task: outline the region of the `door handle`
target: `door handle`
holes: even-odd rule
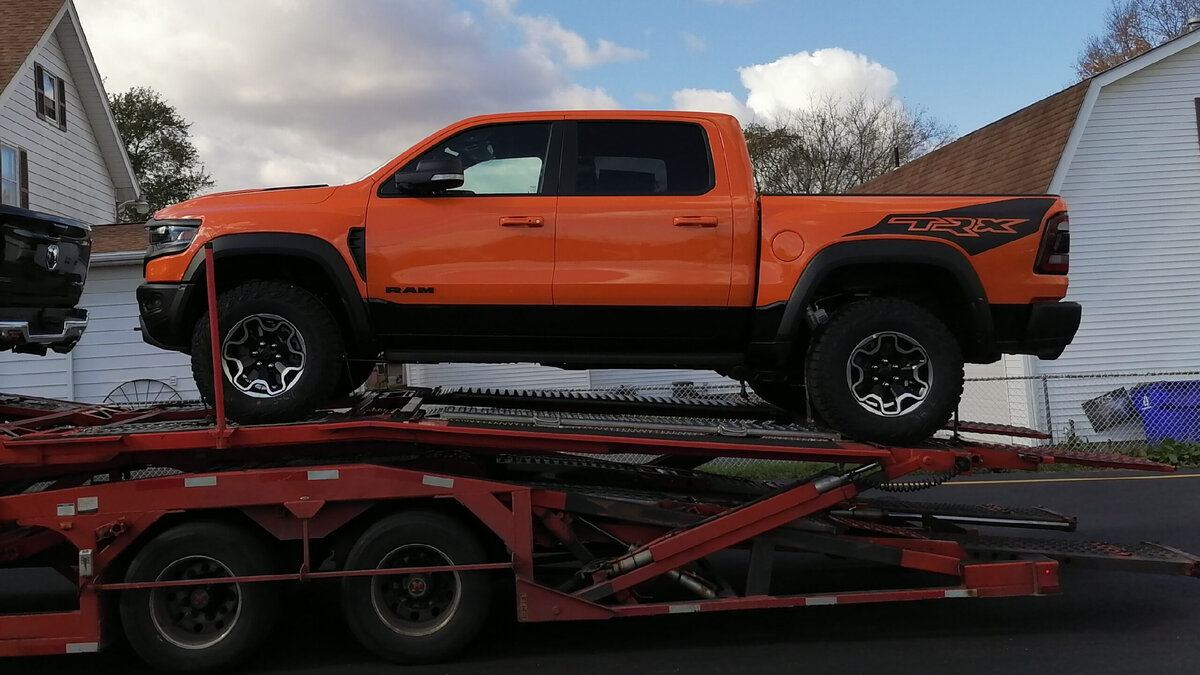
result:
[[[542,217],[530,216],[509,216],[509,217],[499,217],[499,224],[504,227],[516,227],[539,228],[544,226],[544,220]]]
[[[673,219],[673,224],[678,227],[692,227],[715,228],[718,224],[718,218],[715,216],[678,216]]]

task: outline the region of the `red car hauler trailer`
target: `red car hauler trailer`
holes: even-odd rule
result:
[[[1074,518],[1042,509],[965,506],[865,496],[869,492],[911,492],[977,469],[1033,470],[1050,463],[1169,472],[1172,467],[1138,458],[962,440],[959,434],[1044,437],[1032,430],[963,423],[951,438],[897,448],[849,441],[771,418],[778,410],[734,400],[673,400],[626,396],[411,389],[361,397],[349,408],[319,412],[301,423],[232,427],[213,411],[189,405],[132,408],[0,395],[0,657],[97,651],[122,634],[151,665],[174,670],[224,670],[255,651],[272,628],[284,582],[339,583],[347,623],[364,646],[385,658],[409,663],[450,658],[482,629],[489,604],[498,591],[513,593],[519,621],[557,621],[760,608],[954,598],[1037,595],[1058,592],[1062,563],[1198,576],[1197,557],[1166,547],[982,534],[980,526],[1073,531]],[[830,464],[799,480],[751,480],[698,471],[699,464],[720,457],[822,462]],[[5,585],[34,569],[53,570],[70,582],[69,593],[47,605],[7,603]],[[810,576],[779,574],[798,557],[848,568],[854,582],[819,588]],[[740,562],[736,576],[713,559],[726,555]],[[598,456],[630,454],[641,461],[609,461]]]

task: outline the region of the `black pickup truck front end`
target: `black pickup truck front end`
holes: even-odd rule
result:
[[[80,299],[87,274],[91,251],[91,226],[66,218],[0,204],[0,350],[43,355],[52,350],[59,353],[69,352],[80,339],[87,325],[87,311],[76,307]]]

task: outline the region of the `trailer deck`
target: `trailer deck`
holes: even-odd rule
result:
[[[126,615],[142,606],[164,607],[152,624],[179,650],[136,650],[156,665],[196,668],[225,667],[237,659],[205,661],[203,654],[241,637],[210,603],[218,595],[240,631],[269,631],[244,618],[265,595],[254,590],[287,581],[340,580],[348,603],[362,601],[407,641],[399,648],[347,618],[364,645],[398,662],[450,657],[471,635],[426,648],[412,626],[456,625],[481,587],[515,588],[518,621],[555,621],[761,608],[953,598],[1040,595],[1058,592],[1064,563],[1187,576],[1200,576],[1197,557],[1153,543],[1113,544],[1062,537],[997,535],[1000,528],[1071,533],[1075,518],[1043,509],[932,503],[863,494],[918,491],[979,469],[1033,470],[1050,463],[1168,472],[1172,467],[1140,458],[1075,452],[1045,445],[1038,431],[961,422],[944,437],[909,447],[886,447],[847,440],[779,418],[777,410],[745,400],[644,398],[635,396],[470,390],[410,389],[366,396],[293,425],[235,426],[196,404],[135,408],[0,395],[0,599],[7,569],[53,569],[75,588],[68,608],[0,612],[0,656],[98,651],[122,630],[127,634],[143,625]],[[235,528],[272,553],[273,564],[254,570],[223,563],[144,575],[146,552],[197,521]],[[454,520],[479,544],[469,555],[449,555],[433,543],[416,541],[416,554],[361,563],[362,542],[404,512]],[[802,480],[750,480],[698,469],[714,457],[818,462]],[[798,557],[849,566],[854,583],[819,588],[778,573]],[[711,563],[716,554],[737,557],[737,575]],[[220,637],[202,650],[189,642],[190,631]],[[107,607],[120,607],[123,622],[111,621]],[[209,559],[209,554],[181,553],[180,560]],[[972,441],[989,434],[1010,442]]]

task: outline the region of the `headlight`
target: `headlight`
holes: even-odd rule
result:
[[[146,223],[149,243],[146,254],[146,259],[181,252],[187,249],[197,233],[202,221],[198,219],[177,219],[173,220],[151,220]]]

